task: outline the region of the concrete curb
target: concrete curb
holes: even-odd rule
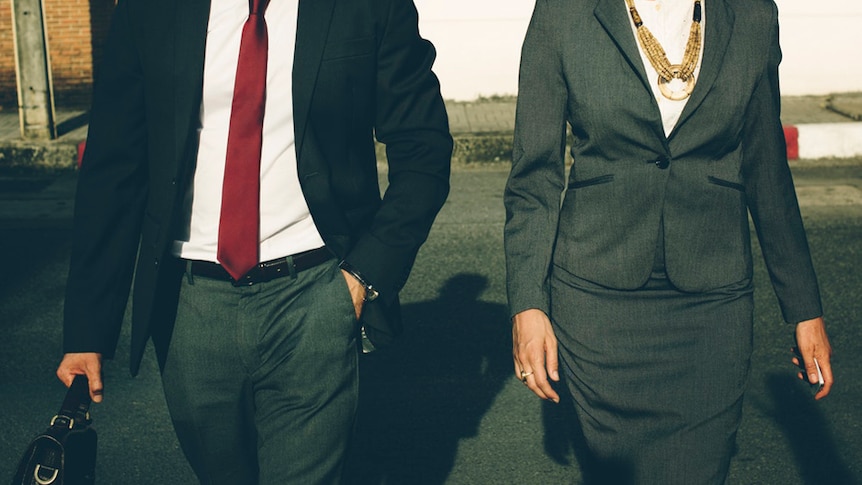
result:
[[[862,157],[862,122],[845,123],[822,123],[790,125],[784,127],[788,160],[810,160],[852,158]],[[44,143],[15,141],[0,144],[0,170],[11,172],[41,172],[48,173],[76,169],[80,162],[82,144],[68,143]],[[513,133],[478,133],[474,134],[453,134],[454,148],[452,162],[456,165],[482,165],[511,162],[513,142]],[[385,146],[377,144],[378,160],[385,161]]]
[[[815,123],[783,126],[787,148],[787,156],[789,160],[848,159],[862,157],[862,123],[856,122],[846,123]],[[453,164],[484,164],[498,162],[510,162],[513,148],[513,133],[482,133],[480,134],[453,134],[454,143]],[[383,150],[377,154],[383,160]]]
[[[849,123],[822,123],[785,126],[785,137],[787,142],[789,159],[853,158],[862,156],[862,123],[856,122]]]
[[[77,144],[70,143],[48,143],[17,141],[0,143],[0,169],[7,172],[37,172],[48,173],[71,170],[77,168],[78,152]]]

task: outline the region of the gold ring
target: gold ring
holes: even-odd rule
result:
[[[528,376],[529,376],[533,374],[533,371],[527,372],[522,370],[521,373],[520,372],[522,382],[526,383],[527,381]]]

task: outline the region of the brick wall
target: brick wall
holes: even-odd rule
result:
[[[5,110],[14,109],[17,105],[17,100],[14,61],[14,49],[12,29],[11,8],[11,0],[0,0],[0,108]]]
[[[59,108],[79,108],[89,106],[94,68],[98,63],[115,0],[43,0],[53,79],[55,104]],[[17,109],[17,93],[16,89],[11,9],[12,0],[0,0],[0,106],[5,110]]]

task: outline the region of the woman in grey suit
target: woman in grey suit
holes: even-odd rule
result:
[[[572,396],[601,483],[724,484],[741,412],[752,347],[753,298],[749,213],[754,222],[771,279],[786,321],[794,325],[805,379],[816,380],[815,358],[820,363],[825,385],[815,398],[825,398],[831,387],[830,347],[821,315],[819,292],[788,166],[779,115],[777,10],[771,0],[538,0],[523,47],[512,169],[505,193],[507,216],[505,235],[509,305],[513,321],[513,354],[516,375],[540,398],[559,401],[550,381],[564,380]],[[567,125],[571,128],[573,165],[566,182],[564,160]]]

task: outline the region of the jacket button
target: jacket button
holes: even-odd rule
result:
[[[659,169],[664,169],[668,168],[670,161],[667,157],[661,157],[654,162]]]

